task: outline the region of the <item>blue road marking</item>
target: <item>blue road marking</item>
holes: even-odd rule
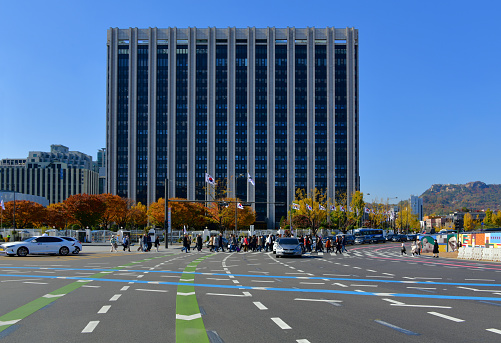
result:
[[[269,291],[292,292],[317,293],[342,294],[349,295],[355,295],[385,297],[416,298],[436,299],[459,300],[493,301],[501,301],[501,297],[484,297],[464,296],[442,295],[409,294],[401,293],[389,293],[367,292],[348,291],[342,290],[318,289],[279,288],[267,287],[258,287],[238,285],[195,284],[197,283],[171,282],[155,281],[155,285],[171,285],[175,286],[184,285],[188,285],[198,287],[213,288],[258,290]],[[41,275],[36,275],[37,278],[48,279],[59,279],[91,281],[111,282],[122,283],[151,284],[153,281],[139,280],[111,279],[76,277],[57,276]],[[9,277],[32,278],[33,275],[0,274],[0,278],[2,276]]]
[[[418,333],[416,333],[406,329],[401,328],[392,324],[379,320],[375,320],[375,322],[395,330],[402,333],[409,335],[421,335]]]
[[[304,276],[288,276],[264,275],[230,274],[236,277],[255,278],[288,279],[314,280],[335,281],[369,282],[378,283],[416,284],[437,285],[469,286],[492,287],[501,287],[501,284],[483,283],[462,283],[446,282],[424,281],[400,280],[376,279],[336,278]],[[147,272],[151,274],[157,273],[162,274],[183,274],[183,272],[177,271],[136,270],[126,269],[99,269],[77,268],[36,267],[6,267],[2,266],[0,269],[22,269],[45,270],[77,271],[114,272],[135,272],[142,273]],[[196,272],[185,272],[185,274],[220,276],[228,276],[228,274],[224,273]],[[11,274],[0,274],[0,276],[8,276]],[[35,275],[36,277],[40,277],[39,275]]]

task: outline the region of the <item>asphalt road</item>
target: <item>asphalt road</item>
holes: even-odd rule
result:
[[[240,253],[180,252],[179,247],[147,253],[125,252],[110,253],[108,247],[85,246],[81,254],[76,256],[56,256],[0,257],[0,341],[5,342],[130,342],[137,341],[160,342],[324,342],[329,340],[348,342],[446,342],[501,341],[501,276],[501,264],[495,263],[400,255],[400,245],[396,243],[348,247],[349,252],[342,255],[315,253],[298,258],[277,258],[271,253],[256,252]]]

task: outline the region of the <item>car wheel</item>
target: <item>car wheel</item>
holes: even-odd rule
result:
[[[65,256],[69,254],[69,250],[68,247],[64,246],[60,248],[59,253],[61,255]]]
[[[27,248],[25,247],[20,247],[17,251],[17,255],[21,257],[23,257],[27,256],[29,252]]]
[[[81,250],[77,247],[76,246],[73,252],[73,254],[78,254],[80,251]]]

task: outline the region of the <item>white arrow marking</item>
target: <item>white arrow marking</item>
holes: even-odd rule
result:
[[[183,320],[187,320],[189,321],[195,319],[201,318],[201,313],[195,313],[197,314],[189,315],[184,315],[176,314],[176,319]]]

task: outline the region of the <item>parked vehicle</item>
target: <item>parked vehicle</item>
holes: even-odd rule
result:
[[[371,237],[370,238],[370,243],[385,243],[386,241],[386,239],[382,236],[373,236]]]
[[[370,243],[370,237],[368,236],[362,235],[364,236],[356,236],[354,242],[354,244],[361,244]]]
[[[0,253],[4,253],[8,256],[12,256],[17,255],[21,257],[27,256],[29,254],[59,254],[64,256],[69,254],[71,252],[75,251],[75,246],[76,242],[67,240],[59,237],[49,236],[34,236],[22,241],[0,244]]]
[[[63,236],[64,237],[59,237],[63,239],[64,239],[73,243],[74,249],[72,252],[74,254],[78,254],[82,249],[82,245],[80,241],[79,241],[75,238],[71,237],[67,237]]]

